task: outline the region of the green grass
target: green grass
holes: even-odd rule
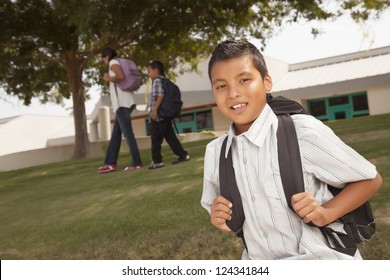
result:
[[[146,169],[127,173],[118,171],[107,174],[99,174],[95,171],[104,159],[97,158],[53,164],[0,173],[0,259],[237,259],[241,258],[242,246],[241,241],[230,234],[222,234],[210,225],[208,213],[199,205],[202,191],[203,161],[205,146],[209,140],[183,144],[192,156],[191,161],[177,165],[168,164],[173,159],[169,147],[163,147],[163,154],[167,167],[151,171]],[[376,164],[385,181],[384,187],[379,194],[372,199],[372,204],[377,220],[377,233],[371,241],[360,246],[363,256],[367,259],[390,259],[390,218],[387,214],[389,209],[390,187],[390,115],[382,115],[327,123],[350,145]],[[151,160],[149,150],[142,150],[141,154],[145,164]],[[119,166],[124,167],[129,160],[128,154],[121,154]]]

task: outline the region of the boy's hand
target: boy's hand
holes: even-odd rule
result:
[[[308,192],[303,192],[295,194],[291,198],[291,202],[294,210],[303,220],[306,223],[312,222],[317,226],[321,227],[329,224],[329,218],[327,209],[323,207],[317,202],[312,194]]]
[[[151,119],[153,120],[157,120],[157,110],[153,110],[151,114]]]
[[[224,232],[229,232],[232,230],[227,226],[226,221],[231,219],[231,215],[232,211],[231,212],[232,203],[225,198],[221,196],[218,196],[213,202],[212,206],[211,207],[210,218],[211,216],[211,222],[215,227]]]

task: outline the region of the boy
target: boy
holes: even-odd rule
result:
[[[298,139],[304,175],[305,192],[296,194],[291,199],[295,214],[287,205],[279,171],[276,133],[279,120],[266,102],[266,93],[272,90],[272,81],[263,57],[254,45],[245,41],[225,41],[217,46],[209,62],[209,76],[216,103],[222,114],[232,121],[228,136],[226,151],[231,148],[236,180],[241,196],[246,219],[243,226],[246,248],[242,257],[248,259],[361,259],[359,251],[352,257],[330,249],[318,228],[307,225],[310,221],[319,227],[332,223],[333,228],[342,226],[335,220],[364,203],[380,189],[382,181],[374,166],[341,141],[331,130],[320,121],[309,115],[292,115]],[[224,135],[207,144],[204,163],[204,184],[201,202],[203,207],[209,211],[212,224],[223,232],[232,231],[225,222],[231,219],[232,203],[220,195],[219,182],[219,157]],[[344,189],[333,199],[326,184]]]
[[[155,169],[164,167],[161,154],[161,146],[164,138],[174,153],[178,158],[172,162],[172,165],[190,160],[190,156],[183,148],[172,127],[172,119],[164,119],[158,116],[158,109],[164,98],[164,94],[163,80],[166,79],[164,72],[164,66],[162,62],[158,61],[152,61],[148,67],[148,75],[152,80],[152,86],[150,102],[150,112],[149,116],[150,120],[150,129],[152,144],[152,161],[148,169]]]

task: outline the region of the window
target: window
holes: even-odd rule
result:
[[[204,129],[208,129],[212,128],[212,118],[211,111],[207,111],[205,112],[199,112],[196,114],[197,124],[197,129],[200,130]]]
[[[368,106],[367,95],[365,94],[360,94],[362,95],[358,95],[352,96],[353,106],[353,110],[356,111],[368,110]]]
[[[347,95],[345,96],[340,96],[329,98],[329,105],[332,106],[348,104],[349,102],[348,96]]]
[[[194,114],[192,113],[190,114],[184,114],[179,117],[179,122],[189,122],[194,120]]]
[[[314,116],[323,116],[327,115],[326,106],[325,100],[319,100],[321,101],[316,101],[310,102],[310,113]]]

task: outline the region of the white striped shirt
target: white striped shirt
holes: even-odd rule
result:
[[[258,259],[351,259],[352,257],[330,249],[318,228],[307,225],[288,207],[284,193],[279,170],[276,133],[278,125],[278,119],[267,104],[259,116],[248,131],[238,136],[234,135],[233,127],[231,126],[228,135],[229,139],[227,144],[226,155],[231,145],[236,180],[242,199],[246,219],[243,226],[245,239],[249,252],[244,251],[243,258]],[[304,177],[305,190],[312,193],[321,205],[332,197],[325,184],[330,184],[336,187],[343,188],[347,182],[357,181],[374,178],[377,172],[375,166],[369,162],[339,139],[332,130],[320,121],[309,115],[292,115],[297,134],[301,155]],[[223,140],[227,136],[222,136],[207,144],[204,162],[204,183],[201,204],[210,212],[213,200],[220,194],[219,185],[219,156]],[[331,227],[342,231],[342,225],[336,222]],[[362,258],[358,251],[354,258]]]

